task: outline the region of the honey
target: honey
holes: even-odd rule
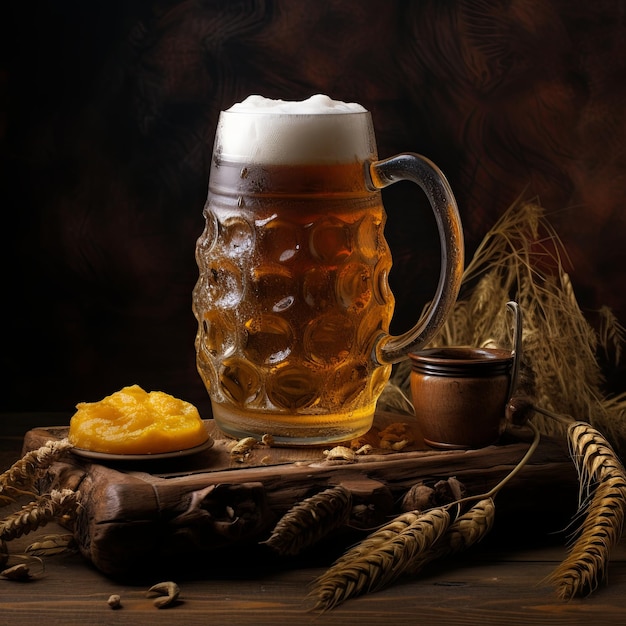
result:
[[[131,385],[124,388],[96,402],[82,402],[76,405],[77,410],[71,419],[68,438],[71,444],[78,448],[98,452],[114,454],[154,454],[184,450],[204,443],[208,437],[205,426],[195,406],[187,402],[160,391],[147,392],[138,385]]]

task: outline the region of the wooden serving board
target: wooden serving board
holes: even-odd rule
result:
[[[234,440],[222,434],[211,419],[206,423],[215,445],[192,456],[163,460],[102,463],[86,459],[69,452],[47,472],[42,489],[67,488],[81,491],[81,505],[72,530],[80,550],[101,572],[113,577],[136,576],[168,566],[201,567],[208,573],[219,571],[223,551],[249,549],[260,558],[269,557],[269,549],[262,546],[281,517],[301,501],[335,485],[343,485],[351,492],[354,515],[334,535],[345,538],[346,546],[401,512],[402,498],[413,485],[456,477],[471,496],[489,490],[514,468],[527,450],[532,436],[522,429],[504,433],[499,444],[471,451],[439,451],[426,448],[412,416],[379,412],[372,430],[358,443],[371,445],[366,454],[356,454],[351,458],[333,458],[324,447],[287,448],[259,444],[242,457],[232,455]],[[564,442],[545,436],[528,464],[496,497],[496,527],[515,539],[563,530],[577,507],[578,479]],[[67,426],[32,429],[24,439],[24,452],[36,449],[48,441],[67,437]],[[397,450],[384,447],[389,425],[411,442]]]

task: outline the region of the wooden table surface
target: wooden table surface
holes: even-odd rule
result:
[[[160,624],[273,625],[284,623],[360,626],[384,624],[525,625],[626,624],[626,543],[622,543],[614,553],[609,570],[609,581],[590,597],[566,602],[557,599],[553,589],[545,579],[565,556],[563,538],[526,544],[522,532],[510,537],[492,537],[461,556],[432,567],[418,577],[399,581],[384,590],[353,599],[322,615],[310,611],[311,603],[307,596],[311,583],[324,572],[332,557],[322,553],[296,562],[287,569],[246,561],[245,555],[237,555],[232,562],[225,565],[220,575],[179,577],[180,601],[176,606],[158,610],[146,596],[148,586],[161,580],[120,583],[103,575],[80,555],[69,553],[45,557],[43,575],[25,583],[0,578],[0,625],[111,624],[156,625]],[[33,423],[0,421],[0,470],[4,472],[20,455],[24,433]],[[53,523],[9,543],[13,563],[25,547],[44,536],[65,531]],[[106,601],[112,593],[121,596],[122,608],[113,611]],[[529,514],[528,525],[532,527],[533,519]]]

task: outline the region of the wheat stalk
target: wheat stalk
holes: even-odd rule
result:
[[[460,551],[483,538],[491,529],[495,515],[494,497],[525,465],[537,448],[541,435],[534,425],[530,424],[534,437],[527,451],[515,467],[487,493],[461,498],[449,504],[422,512],[416,510],[405,512],[374,532],[335,561],[328,571],[315,581],[311,595],[316,598],[316,603],[312,610],[326,611],[357,595],[380,589],[402,575],[416,573],[428,563],[442,556]],[[471,509],[451,522],[449,511],[453,508],[460,510],[462,506],[470,502],[474,503]]]
[[[433,561],[465,550],[481,540],[491,531],[495,517],[495,504],[493,498],[489,497],[479,501],[467,512],[459,517],[450,525],[441,539],[434,544],[430,550],[415,558],[406,570],[407,574],[414,575],[423,569],[425,565]]]
[[[0,506],[7,505],[17,497],[23,495],[31,490],[35,481],[42,471],[46,469],[72,446],[66,438],[58,441],[49,441],[38,449],[28,452],[20,459],[13,464],[10,468],[0,475]]]
[[[19,510],[0,521],[0,541],[8,541],[17,538],[47,524],[51,520],[60,518],[66,515],[74,515],[76,511],[80,497],[80,493],[69,489],[53,490],[49,493],[39,497],[34,501],[24,506]]]
[[[397,516],[391,521],[379,528],[336,560],[333,565],[336,571],[339,571],[340,566],[353,561],[361,556],[367,555],[376,551],[402,533],[406,531],[411,525],[416,524],[422,513],[416,510],[412,510],[403,513]]]
[[[548,580],[556,586],[558,596],[564,600],[591,594],[606,577],[611,552],[621,537],[626,513],[626,472],[609,443],[598,430],[583,422],[574,422],[569,426],[568,433],[571,454],[579,474],[581,490],[581,500],[578,515],[585,515],[578,537],[569,550],[567,557],[551,575]]]
[[[570,425],[568,434],[570,445],[570,452],[578,469],[581,488],[588,491],[593,488],[593,485],[608,476],[624,474],[624,469],[622,464],[618,459],[610,445],[599,431],[584,422],[574,422]]]
[[[326,611],[333,608],[348,599],[362,593],[375,591],[387,585],[405,572],[413,560],[426,551],[437,541],[449,526],[450,518],[448,512],[442,508],[436,508],[421,514],[414,512],[405,513],[391,523],[391,529],[386,526],[375,532],[365,541],[366,549],[359,545],[347,552],[316,581],[311,595],[316,597],[316,603],[312,610]]]
[[[351,492],[345,487],[339,485],[323,491],[311,497],[304,500],[293,507],[279,520],[272,532],[270,538],[263,543],[282,555],[296,555],[345,522],[351,510]]]
[[[598,349],[603,349],[609,362],[616,364],[621,358],[626,332],[606,306],[599,310],[600,329],[596,332],[587,321],[578,305],[570,279],[564,268],[567,261],[566,254],[557,234],[546,219],[541,205],[518,198],[487,233],[464,272],[461,295],[443,327],[431,342],[430,346],[463,345],[485,346],[492,345],[507,346],[510,340],[504,312],[507,300],[517,301],[524,314],[523,346],[518,391],[529,396],[539,405],[573,415],[587,415],[592,425],[602,430],[620,453],[626,454],[626,394],[613,398],[605,398],[603,392],[604,376],[597,358]],[[410,360],[396,366],[380,408],[400,403],[401,393],[410,397]],[[538,413],[532,419],[544,434],[564,436],[558,423]]]

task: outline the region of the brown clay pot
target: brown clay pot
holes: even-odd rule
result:
[[[464,347],[443,347],[425,350],[411,354],[412,371],[410,376],[411,392],[416,416],[426,443],[434,448],[455,449],[479,448],[495,443],[504,429],[505,408],[510,396],[514,353],[505,349]]]

